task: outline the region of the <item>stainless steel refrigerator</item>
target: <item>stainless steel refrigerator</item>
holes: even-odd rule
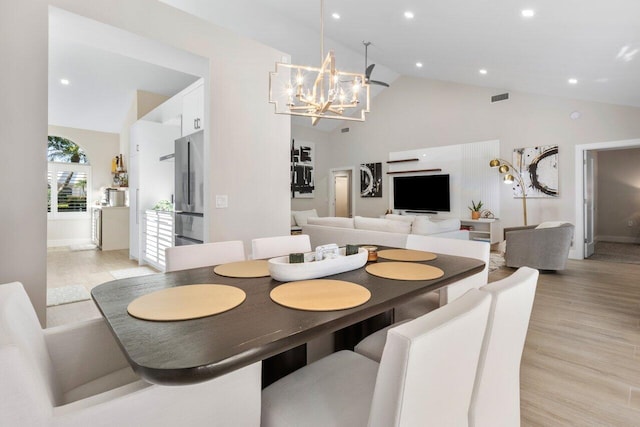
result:
[[[203,154],[204,142],[204,131],[199,131],[190,135],[175,140],[175,245],[177,246],[203,243],[204,237],[203,233],[204,211],[204,158]]]

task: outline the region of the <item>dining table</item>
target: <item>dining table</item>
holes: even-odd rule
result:
[[[444,273],[441,277],[429,280],[396,280],[371,275],[364,267],[322,278],[351,282],[366,288],[371,294],[369,301],[352,308],[326,311],[309,311],[285,307],[270,299],[270,291],[284,283],[269,277],[244,278],[228,277],[216,274],[213,267],[207,267],[114,280],[94,287],[90,293],[134,371],[148,382],[165,385],[191,384],[208,380],[293,349],[321,336],[332,333],[392,310],[396,306],[424,293],[430,292],[482,271],[485,267],[484,262],[478,259],[439,254],[434,260],[419,262],[442,269]],[[153,321],[141,319],[128,314],[128,305],[138,298],[159,290],[194,284],[213,284],[230,285],[246,292],[246,299],[235,308],[218,314],[189,320],[171,321]],[[380,258],[377,263],[390,262]]]

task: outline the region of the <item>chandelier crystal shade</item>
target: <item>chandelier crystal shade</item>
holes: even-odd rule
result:
[[[320,50],[322,63],[320,67],[305,66],[277,62],[275,71],[270,73],[269,88],[269,102],[275,104],[275,113],[299,116],[311,117],[313,126],[322,118],[358,121],[365,121],[365,113],[369,113],[369,102],[370,98],[369,87],[364,74],[340,71],[336,70],[335,53],[331,50],[324,56],[324,41],[323,26],[324,6],[321,0],[321,37]],[[349,115],[353,111],[359,110],[359,114]]]

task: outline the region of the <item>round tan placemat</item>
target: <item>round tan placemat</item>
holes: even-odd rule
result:
[[[443,276],[444,274],[443,270],[429,265],[406,262],[383,262],[381,263],[370,264],[366,266],[366,271],[375,276],[391,279],[402,280],[432,280]]]
[[[136,299],[129,304],[127,310],[130,315],[144,320],[161,321],[172,321],[194,319],[221,313],[235,308],[245,300],[246,296],[245,291],[232,286],[217,284],[195,284],[164,289],[147,294]]]
[[[267,260],[249,260],[247,261],[242,261],[218,265],[219,266],[214,267],[214,272],[219,275],[227,277],[240,278],[253,278],[266,277],[270,275]]]
[[[390,260],[399,261],[430,261],[436,259],[437,255],[430,252],[421,251],[417,250],[401,249],[388,249],[384,250],[378,251],[378,257]]]
[[[319,279],[321,280],[310,280],[291,282],[280,285],[273,289],[270,294],[271,299],[275,302],[286,307],[302,310],[311,311],[326,311],[339,310],[351,308],[364,304],[370,299],[371,295],[370,291],[361,285],[345,281]]]

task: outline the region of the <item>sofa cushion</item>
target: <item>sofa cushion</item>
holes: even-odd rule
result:
[[[418,217],[413,223],[411,234],[427,235],[455,231],[460,229],[460,220],[455,218],[436,221],[432,221],[425,217]]]
[[[565,221],[549,221],[547,222],[543,222],[539,224],[539,225],[535,227],[536,229],[553,228],[558,227],[562,225],[568,223]]]
[[[356,216],[354,222],[355,228],[360,229],[398,233],[408,234],[411,229],[411,223],[402,221],[378,218],[372,218]]]
[[[292,211],[292,213],[296,223],[296,225],[301,226],[306,225],[309,217],[318,217],[318,215],[316,209],[310,209],[312,210],[298,211]]]
[[[306,224],[314,225],[318,225],[354,229],[354,218],[336,217],[309,217]]]
[[[407,215],[389,214],[385,214],[385,219],[395,220],[400,221],[411,223],[415,220],[416,216],[412,215]]]

